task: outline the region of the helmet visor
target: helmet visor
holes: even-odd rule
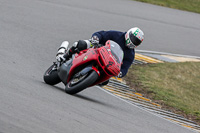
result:
[[[131,41],[135,46],[139,46],[140,45],[142,41],[137,38],[131,31],[129,34],[129,36]]]

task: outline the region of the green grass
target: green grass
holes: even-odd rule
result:
[[[200,13],[200,0],[134,0],[137,1],[144,2],[157,5],[164,6],[166,7],[178,9],[188,11],[194,12],[196,13]]]
[[[156,101],[160,101],[161,102],[169,107],[173,107],[175,109],[180,110],[186,114],[186,115],[190,114],[191,115],[196,116],[196,119],[200,119],[200,62],[186,62],[184,63],[162,63],[158,64],[140,65],[135,65],[130,68],[128,73],[125,79],[131,87],[136,88],[139,92],[141,88],[144,91],[141,93],[146,93],[149,97]]]

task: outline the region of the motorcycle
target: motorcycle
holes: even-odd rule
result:
[[[75,94],[87,88],[92,86],[97,85],[110,79],[111,77],[116,76],[119,74],[123,58],[124,53],[120,46],[115,42],[110,40],[108,40],[105,44],[105,46],[99,47],[95,47],[83,50],[78,53],[74,54],[71,59],[68,60],[63,62],[61,66],[58,69],[56,61],[55,63],[48,68],[44,74],[43,78],[46,84],[53,85],[60,83],[61,81],[65,86],[65,92],[69,94]]]

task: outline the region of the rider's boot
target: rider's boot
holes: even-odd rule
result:
[[[64,41],[59,48],[57,53],[56,56],[57,63],[58,67],[60,66],[65,59],[64,57],[63,57],[66,52],[69,48],[68,49],[69,43],[68,41]]]
[[[59,49],[59,50],[56,57],[57,61],[60,62],[61,65],[63,61],[68,60],[72,57],[72,55],[79,52],[80,51],[88,48],[88,45],[90,45],[90,42],[86,40],[87,41],[83,40],[79,40],[79,41],[74,43],[71,48],[68,48],[69,43],[67,42],[63,42]]]
[[[64,60],[69,60],[72,56],[74,54],[78,51],[77,46],[77,42],[75,42],[72,47],[67,50],[63,57],[66,59]]]

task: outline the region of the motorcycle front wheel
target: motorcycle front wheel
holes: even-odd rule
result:
[[[58,75],[58,72],[56,68],[55,70],[56,64],[54,64],[52,65],[48,68],[44,74],[43,78],[45,82],[46,83],[50,85],[54,85],[60,83],[61,81]]]
[[[65,92],[69,94],[75,94],[85,89],[89,86],[93,84],[98,78],[98,76],[97,72],[93,70],[93,71],[90,72],[84,75],[77,78],[76,76],[76,78],[72,78],[67,84],[65,88]]]

